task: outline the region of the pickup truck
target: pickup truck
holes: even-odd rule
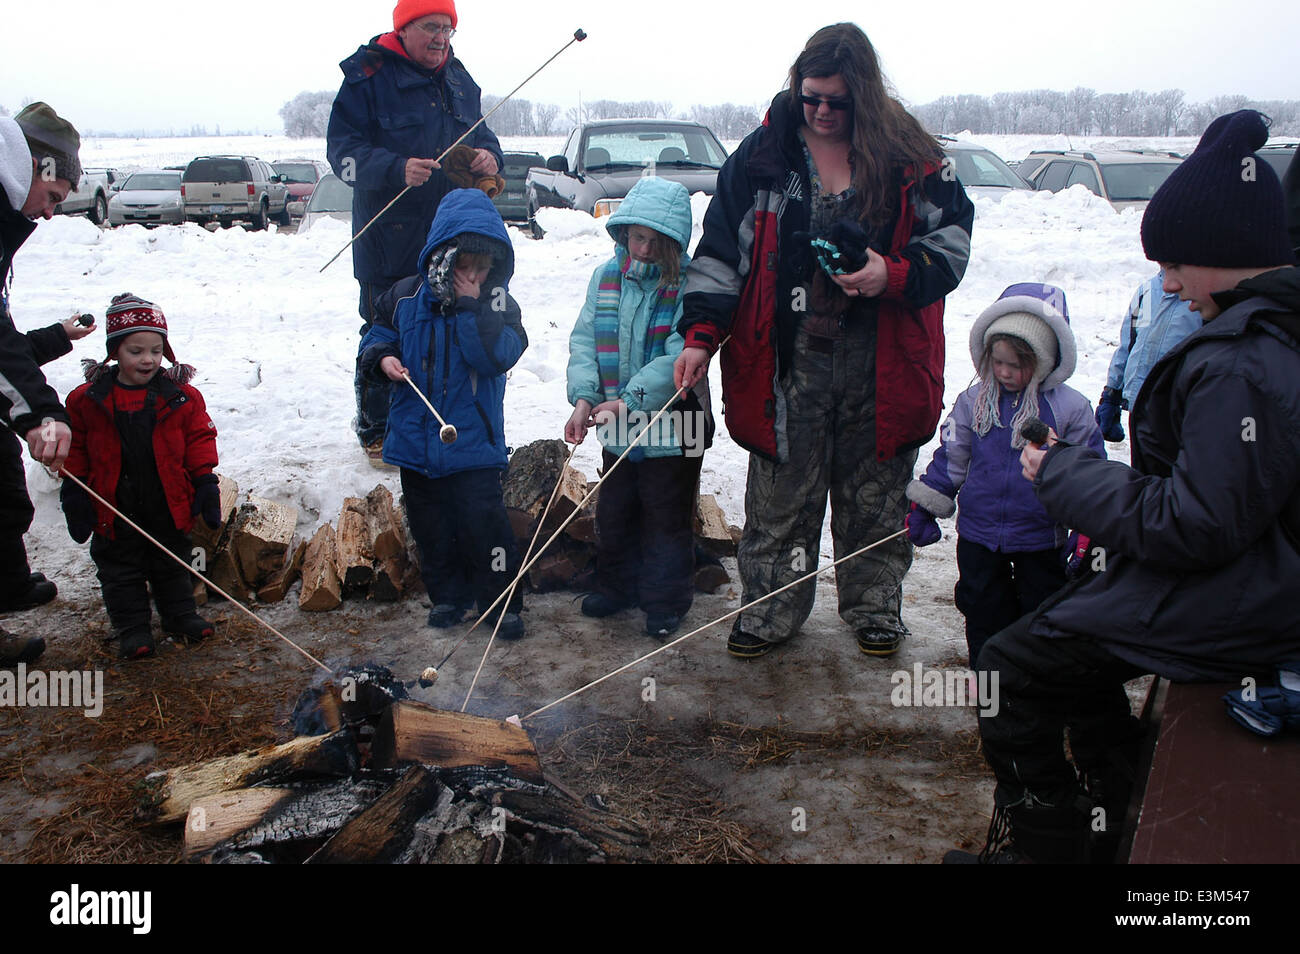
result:
[[[106,223],[108,214],[108,201],[115,183],[120,183],[124,178],[116,169],[106,168],[85,168],[76,189],[61,203],[54,210],[56,214],[87,214],[91,221],[98,225]]]

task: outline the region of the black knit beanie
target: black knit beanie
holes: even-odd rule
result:
[[[1280,181],[1270,165],[1253,154],[1268,141],[1268,129],[1264,117],[1256,111],[1247,109],[1217,117],[1207,128],[1193,154],[1172,173],[1147,205],[1141,227],[1142,244],[1148,260],[1165,263],[1228,268],[1247,268],[1293,264],[1294,259],[1286,231],[1284,201]]]

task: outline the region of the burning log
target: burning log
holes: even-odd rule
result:
[[[257,784],[307,776],[349,776],[358,769],[359,761],[355,740],[350,732],[342,731],[330,735],[301,737],[280,745],[267,747],[202,763],[183,766],[164,772],[153,773],[145,778],[146,796],[136,815],[141,820],[159,824],[169,824],[186,817],[192,804],[200,798]]]
[[[411,700],[395,701],[385,712],[377,728],[371,751],[371,764],[378,768],[391,768],[410,762],[443,768],[467,766],[503,767],[519,778],[540,784],[543,772],[535,749],[525,730],[502,721],[438,709]]]
[[[416,822],[430,810],[444,787],[430,771],[417,764],[408,769],[399,782],[359,815],[346,823],[322,848],[308,859],[308,863],[385,863],[393,861],[412,839]]]

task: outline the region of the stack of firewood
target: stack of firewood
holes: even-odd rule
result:
[[[636,824],[590,806],[544,775],[537,754],[525,730],[511,723],[434,708],[405,698],[405,688],[381,667],[369,667],[342,673],[330,683],[304,693],[295,714],[295,724],[319,734],[302,735],[286,743],[151,774],[145,780],[136,818],[157,827],[184,822],[184,856],[191,861],[238,863],[346,862],[453,863],[636,861],[648,857],[646,835]]]
[[[212,583],[240,601],[280,602],[300,576],[303,582],[298,605],[305,610],[335,609],[347,595],[393,602],[411,585],[415,570],[407,551],[407,536],[402,515],[387,488],[379,484],[365,497],[347,497],[336,525],[324,523],[308,541],[295,535],[298,509],[248,493],[241,503],[236,482],[220,475],[222,526],[214,530],[199,520],[193,532],[193,544],[201,558],[196,569],[208,576]],[[195,598],[202,602],[220,595],[199,583]]]

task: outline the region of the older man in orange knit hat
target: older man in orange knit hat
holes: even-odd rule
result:
[[[393,31],[375,37],[340,64],[345,78],[334,102],[327,134],[328,158],[335,173],[353,186],[353,231],[358,232],[404,188],[411,189],[353,244],[354,274],[360,285],[361,337],[374,321],[376,300],[397,281],[416,273],[418,255],[442,197],[455,186],[435,160],[481,117],[480,90],[450,46],[459,20],[453,0],[399,0],[393,11]],[[355,378],[357,404],[356,433],[372,462],[379,464],[391,386],[371,383],[358,372]],[[500,143],[484,123],[465,141],[476,153],[469,171],[482,176],[493,176],[504,164]]]

